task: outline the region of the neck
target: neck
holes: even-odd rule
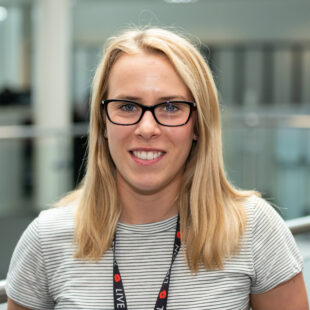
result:
[[[120,222],[128,224],[143,224],[156,222],[164,220],[174,216],[178,214],[178,210],[176,204],[176,199],[179,187],[178,185],[175,189],[167,187],[162,190],[155,193],[146,193],[140,192],[131,187],[126,183],[124,184],[118,185],[118,190],[120,198],[121,210]]]

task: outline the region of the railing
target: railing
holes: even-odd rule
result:
[[[310,232],[310,216],[305,216],[307,217],[303,217],[291,220],[286,221],[287,224],[290,229],[294,235],[303,233],[308,232]],[[7,300],[7,298],[5,290],[5,280],[1,280],[3,281],[0,281],[0,303],[5,303]]]
[[[304,217],[297,218],[295,219],[287,220],[286,223],[294,235],[303,233],[310,232],[310,216],[306,216]]]
[[[0,283],[0,303],[5,303],[7,300],[7,298],[5,290],[5,282],[6,282],[5,280],[1,280]]]
[[[79,136],[87,134],[88,130],[88,123],[81,123],[77,124],[74,124],[74,126],[66,128],[47,128],[35,126],[0,126],[0,140],[22,139],[29,138],[36,138],[54,136],[52,137],[59,136]]]

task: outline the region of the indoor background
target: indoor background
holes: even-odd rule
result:
[[[125,28],[137,26],[162,26],[184,33],[197,43],[212,69],[218,89],[222,114],[225,164],[228,176],[237,187],[257,190],[277,208],[286,221],[310,215],[310,0],[36,0],[0,0],[0,280],[5,279],[10,257],[20,235],[32,219],[42,210],[49,207],[65,193],[73,189],[83,177],[88,125],[88,106],[91,83],[105,40]],[[309,292],[310,280],[310,238],[305,234],[297,237],[305,260],[305,275]]]

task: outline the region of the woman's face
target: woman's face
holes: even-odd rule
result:
[[[138,124],[127,126],[116,125],[107,120],[105,137],[107,137],[110,153],[116,167],[118,187],[126,186],[141,194],[150,194],[159,192],[164,189],[178,189],[182,180],[185,163],[188,156],[194,139],[194,119],[193,114],[187,124],[179,127],[166,127],[157,123],[150,111],[146,111],[142,119]],[[177,100],[192,101],[193,99],[188,89],[165,56],[153,53],[143,53],[135,55],[122,54],[113,66],[109,76],[108,93],[108,99],[128,99],[146,105],[154,105],[169,100]]]

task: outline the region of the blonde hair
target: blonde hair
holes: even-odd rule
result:
[[[243,200],[255,192],[251,191],[239,191],[230,184],[225,176],[223,163],[220,116],[216,87],[209,67],[196,47],[186,39],[165,29],[153,29],[129,30],[108,40],[103,57],[97,69],[93,82],[88,151],[88,160],[86,173],[80,188],[63,199],[60,203],[64,204],[74,200],[78,201],[76,216],[75,239],[77,246],[76,257],[84,259],[99,259],[104,252],[110,248],[121,212],[117,195],[117,188],[115,178],[115,167],[109,153],[107,142],[104,137],[105,127],[105,120],[101,113],[101,101],[107,97],[109,74],[114,63],[120,55],[147,52],[161,53],[167,57],[189,89],[197,105],[197,117],[195,128],[198,139],[193,145],[185,168],[184,179],[179,193],[178,202],[183,250],[189,267],[192,272],[197,272],[201,264],[208,270],[223,267],[224,258],[234,255],[238,250],[239,242],[246,225],[246,214],[243,204]]]

